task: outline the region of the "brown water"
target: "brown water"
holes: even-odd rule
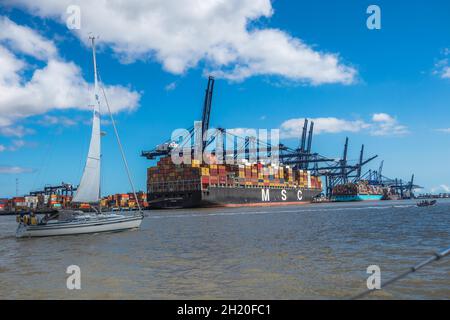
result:
[[[0,217],[0,299],[68,299],[123,299],[127,298],[150,299],[346,299],[366,289],[366,267],[375,264],[380,266],[383,280],[390,278],[429,256],[433,251],[450,247],[450,202],[440,201],[436,207],[418,208],[409,201],[325,204],[263,208],[245,208],[150,211],[140,230],[111,234],[101,234],[33,239],[15,239],[14,234],[16,225],[14,217]],[[371,296],[371,298],[396,299],[450,299],[450,257],[437,262]],[[66,267],[73,264],[81,267],[81,290],[67,290],[66,285]]]

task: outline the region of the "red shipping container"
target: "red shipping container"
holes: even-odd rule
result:
[[[202,176],[201,180],[202,184],[209,184],[210,180],[210,177],[208,176]]]

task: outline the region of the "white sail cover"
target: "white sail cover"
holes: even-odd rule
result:
[[[97,203],[100,199],[100,184],[101,146],[100,111],[100,104],[98,94],[97,74],[95,56],[95,48],[93,43],[94,76],[95,80],[94,86],[93,109],[93,117],[91,139],[87,158],[83,174],[76,193],[73,199],[73,202],[78,203]]]

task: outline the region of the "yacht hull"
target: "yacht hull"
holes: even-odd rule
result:
[[[143,216],[109,215],[105,217],[99,217],[80,219],[50,223],[41,225],[27,225],[20,223],[16,232],[16,237],[20,238],[29,237],[37,237],[58,236],[84,234],[106,232],[115,232],[138,228],[143,220]]]

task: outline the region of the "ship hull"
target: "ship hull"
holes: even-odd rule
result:
[[[381,200],[383,197],[383,195],[379,195],[357,194],[355,195],[338,195],[332,196],[332,201],[339,202],[359,201],[372,201]]]
[[[186,191],[149,193],[148,198],[152,208],[179,208],[202,207],[227,206],[252,206],[281,205],[298,204],[311,202],[313,198],[320,194],[322,190],[318,189],[288,188],[284,189],[280,188],[246,187],[210,187],[206,190]]]

